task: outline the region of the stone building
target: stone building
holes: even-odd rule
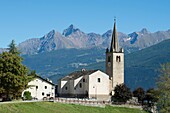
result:
[[[74,72],[63,78],[59,81],[58,88],[59,86],[58,93],[59,91],[59,96],[65,97],[69,97],[86,98],[99,98],[108,99],[109,95],[109,76],[106,74],[99,70],[92,70],[88,71],[83,69],[84,70],[80,71]]]
[[[70,74],[59,80],[58,85],[58,92],[59,96],[66,97],[78,97],[91,98],[95,98],[98,100],[109,100],[111,95],[113,95],[115,86],[118,84],[124,83],[124,52],[122,48],[121,49],[119,48],[118,39],[116,28],[116,22],[114,22],[114,26],[113,30],[111,43],[110,48],[109,50],[107,47],[106,52],[106,73],[103,72],[99,70],[89,70],[89,71],[84,69],[81,71],[74,72]]]

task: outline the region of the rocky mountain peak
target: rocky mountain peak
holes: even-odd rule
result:
[[[151,33],[145,28],[143,28],[140,32],[140,33],[145,34]]]
[[[62,35],[66,36],[66,37],[77,31],[81,31],[72,24],[68,27],[68,28],[63,31]]]
[[[111,36],[112,34],[112,30],[109,30],[101,36],[104,38],[106,38]]]
[[[19,44],[18,47],[21,50],[22,54],[35,54],[47,51],[57,50],[60,49],[75,48],[79,49],[80,48],[85,48],[100,47],[105,48],[110,46],[111,38],[112,34],[112,30],[109,30],[101,35],[91,32],[93,33],[85,33],[79,29],[77,28],[72,24],[68,27],[68,28],[64,30],[62,34],[61,33],[54,30],[52,30],[41,38],[36,38],[28,40],[25,41]],[[162,40],[169,39],[170,37],[170,30],[166,31],[160,31],[153,33],[151,33],[145,28],[140,31],[131,33],[130,34],[126,34],[119,32],[118,33],[118,38],[120,43],[119,45],[124,48],[126,49],[130,49],[128,50],[129,52],[131,51],[145,48],[153,45],[162,41]],[[3,49],[0,49],[0,53],[2,50]]]
[[[48,40],[54,37],[55,33],[55,30],[53,30],[51,31],[45,35],[41,38],[40,39],[40,40],[44,40],[44,39]]]

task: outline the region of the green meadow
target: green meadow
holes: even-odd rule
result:
[[[117,107],[107,106],[105,108],[99,107],[92,107],[79,105],[69,104],[65,104],[49,102],[30,102],[28,103],[14,103],[4,104],[0,104],[0,113],[145,113],[147,112],[137,109],[121,107]]]

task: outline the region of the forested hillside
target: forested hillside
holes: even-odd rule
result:
[[[63,76],[64,76],[69,73],[77,70],[81,70],[82,68],[89,69],[99,69],[103,71],[105,71],[105,49],[98,48],[95,48],[91,49],[63,49],[50,52],[45,52],[40,54],[23,56],[24,58],[24,64],[31,68],[32,70],[36,70],[39,75],[44,77],[48,77],[52,79],[54,83],[57,83],[57,80]],[[125,82],[129,87],[133,89],[139,86],[141,86],[145,88],[146,89],[151,87],[155,87],[155,79],[156,81],[158,74],[159,76],[158,70],[161,64],[168,62],[170,62],[170,50],[169,52],[170,44],[170,40],[165,40],[165,41],[150,47],[130,54],[126,54],[125,57]]]

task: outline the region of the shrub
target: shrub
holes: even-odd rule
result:
[[[25,91],[23,97],[24,95],[24,100],[31,100],[32,99],[31,92],[27,91]]]

